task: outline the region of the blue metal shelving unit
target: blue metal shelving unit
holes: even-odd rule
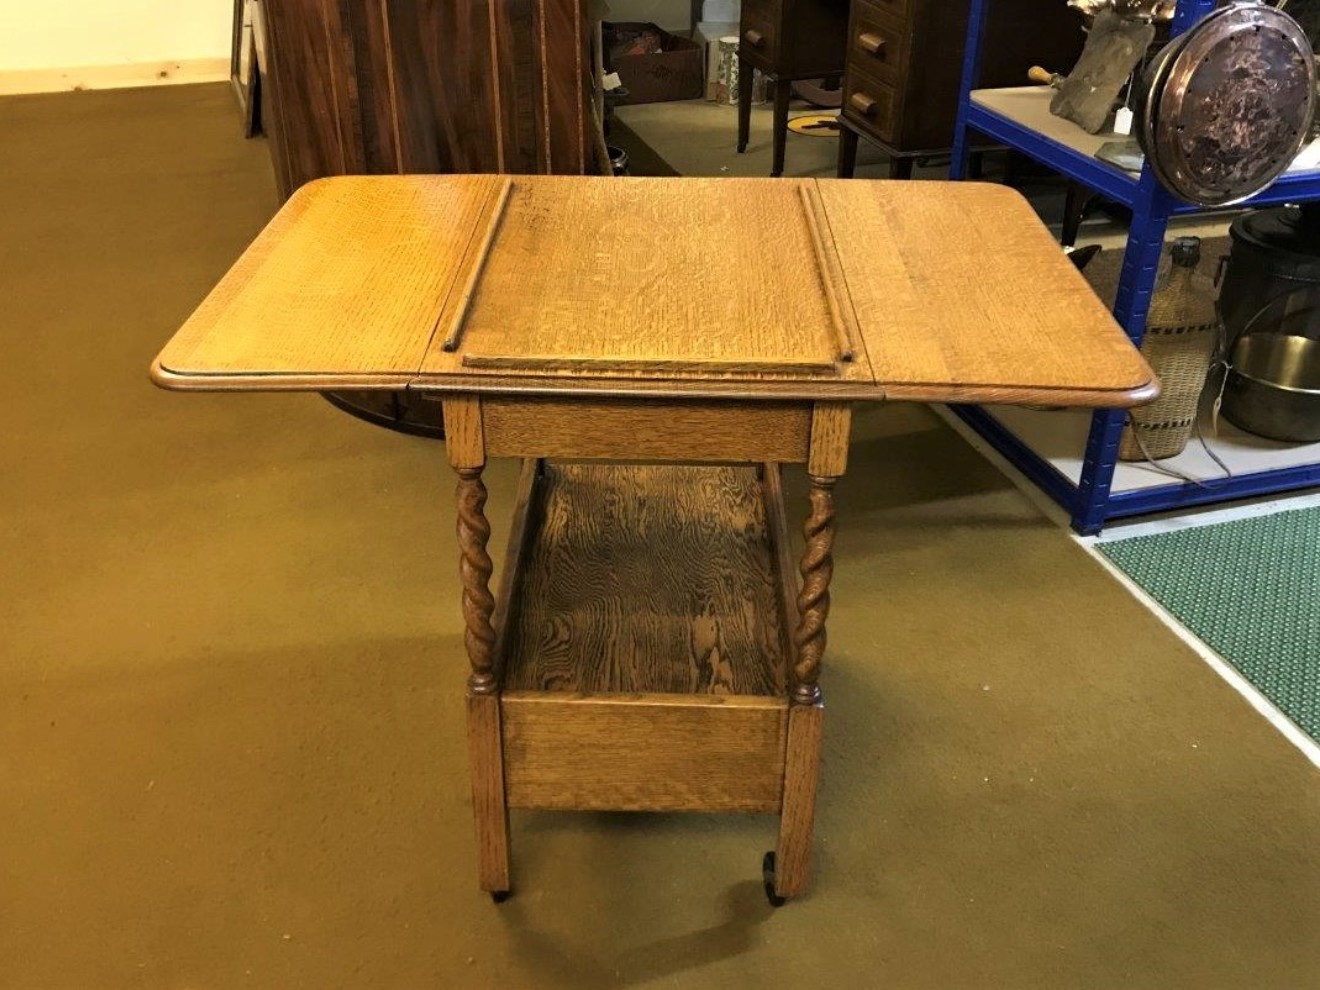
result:
[[[969,130],[976,131],[1131,209],[1132,219],[1113,313],[1134,344],[1140,345],[1170,216],[1197,212],[1199,208],[1178,201],[1159,185],[1147,164],[1138,177],[1055,140],[971,99],[979,77],[985,13],[990,0],[972,0],[950,177],[966,178],[969,153]],[[1072,514],[1072,527],[1082,534],[1095,534],[1111,519],[1320,485],[1320,463],[1253,473],[1201,484],[1181,483],[1129,491],[1111,492],[1125,418],[1123,411],[1097,411],[1092,419],[1079,482],[1075,483],[981,407],[955,405],[954,411],[1023,473]],[[1246,205],[1261,206],[1320,198],[1320,171],[1285,175]],[[1216,0],[1179,0],[1172,31],[1179,34],[1218,6]]]

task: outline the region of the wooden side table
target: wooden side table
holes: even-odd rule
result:
[[[792,84],[798,80],[840,76],[843,71],[849,0],[742,0],[739,53],[738,153],[744,152],[749,141],[754,68],[773,80],[774,95],[772,176],[780,176],[783,172]]]
[[[823,720],[819,673],[825,645],[834,534],[833,486],[845,467],[850,416],[846,403],[731,404],[723,400],[676,404],[653,400],[464,397],[446,400],[450,459],[459,475],[458,522],[467,646],[469,737],[481,885],[499,900],[511,889],[507,809],[766,812],[780,814],[779,843],[762,864],[772,903],[802,892],[807,878]],[[482,466],[492,456],[525,458],[499,594],[491,595]],[[778,462],[807,461],[811,482],[805,554],[797,566],[790,558]],[[604,457],[647,461],[645,465],[575,462]]]
[[[1000,187],[941,183],[471,176],[322,179],[297,193],[164,349],[152,370],[158,385],[187,391],[408,387],[441,396],[457,493],[469,742],[480,884],[499,901],[511,890],[508,808],[747,811],[779,814],[779,843],[762,868],[772,903],[801,892],[807,881],[823,717],[820,683],[833,565],[835,481],[845,472],[853,403],[891,399],[1129,406],[1158,392],[1147,366],[1020,196]],[[484,467],[492,456],[524,460],[501,587],[492,592]],[[790,560],[779,464],[805,464],[810,481],[802,560]]]

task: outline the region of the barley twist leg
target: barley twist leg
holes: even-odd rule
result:
[[[826,644],[826,622],[830,606],[829,590],[833,569],[832,549],[834,540],[833,487],[837,479],[812,475],[809,496],[810,512],[804,528],[806,547],[800,566],[803,583],[798,599],[800,621],[794,637],[797,653],[794,674],[793,699],[795,703],[809,705],[817,703],[821,697],[818,682],[820,666]]]
[[[488,585],[494,566],[486,549],[491,530],[484,513],[487,496],[487,490],[481,477],[482,468],[460,468],[457,494],[458,514],[457,533],[460,550],[460,575],[462,587],[462,608],[465,624],[465,643],[471,667],[468,690],[476,695],[495,694],[496,680],[493,665],[493,651],[495,635],[491,620],[495,602]]]

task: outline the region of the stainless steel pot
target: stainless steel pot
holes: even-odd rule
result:
[[[1242,337],[1234,348],[1221,411],[1229,421],[1249,432],[1272,439],[1293,442],[1320,442],[1320,340],[1308,337],[1267,333],[1255,333]]]

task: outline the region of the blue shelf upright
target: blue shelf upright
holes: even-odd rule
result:
[[[1170,216],[1196,212],[1198,207],[1178,201],[1158,183],[1147,164],[1137,177],[1098,159],[1088,151],[1065,143],[974,99],[980,68],[986,14],[991,0],[972,0],[950,174],[954,180],[967,178],[971,131],[976,131],[1131,209],[1132,215],[1113,315],[1136,346],[1141,343]],[[1098,533],[1109,519],[1320,485],[1320,463],[1244,474],[1211,483],[1182,483],[1118,492],[1112,490],[1125,418],[1123,411],[1105,410],[1093,414],[1078,482],[1068,478],[985,409],[974,406],[955,406],[952,410],[1037,485],[1071,513],[1073,529],[1084,534]],[[1320,198],[1320,171],[1285,175],[1247,204],[1255,207]],[[1179,0],[1171,30],[1176,36],[1217,7],[1217,0]]]

